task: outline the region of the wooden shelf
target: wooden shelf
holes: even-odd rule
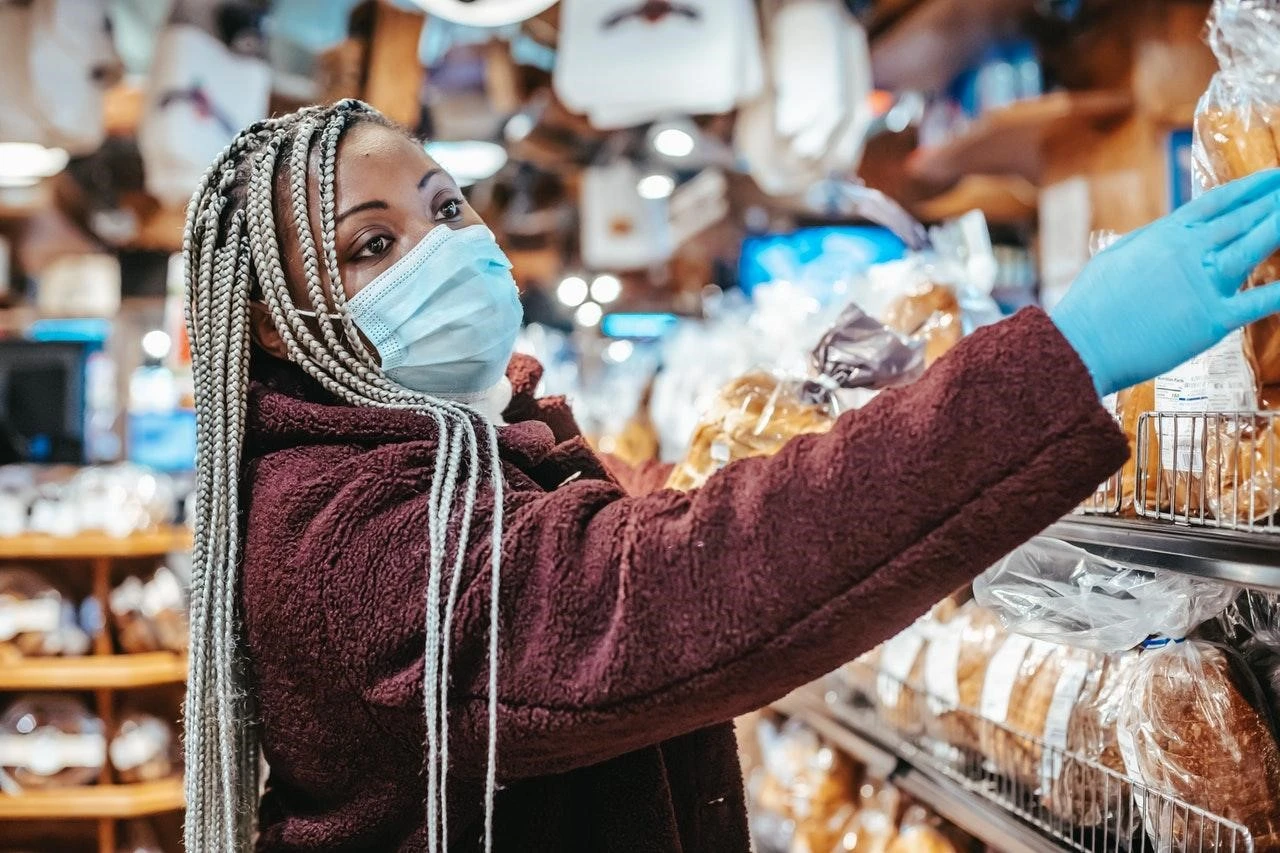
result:
[[[184,809],[183,783],[180,777],[158,781],[128,785],[103,785],[81,788],[30,792],[12,796],[0,794],[0,820],[132,819]]]
[[[1038,212],[1038,188],[1025,178],[1014,176],[969,175],[962,178],[956,186],[940,195],[914,204],[911,209],[923,222],[940,222],[960,216],[972,210],[981,210],[989,223],[1008,225],[1024,224],[1033,220]]]
[[[966,175],[978,174],[1019,176],[1034,182],[1039,178],[1041,161],[1040,150],[1044,136],[1058,128],[1072,129],[1121,117],[1132,109],[1132,96],[1124,91],[1064,91],[1018,102],[982,116],[956,137],[944,144],[917,149],[908,160],[906,168],[911,178],[924,184],[941,188],[950,187]]]
[[[187,671],[186,657],[168,652],[153,653],[92,656],[76,658],[29,658],[0,666],[0,691],[33,690],[121,690],[184,682]]]
[[[171,527],[121,538],[95,532],[79,534],[73,537],[57,537],[39,534],[26,534],[15,537],[0,537],[0,560],[39,560],[48,559],[71,560],[102,558],[134,558],[160,556],[175,551],[185,551],[191,549],[191,532],[184,527]]]

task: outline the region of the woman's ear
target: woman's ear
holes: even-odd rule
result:
[[[251,337],[256,344],[270,355],[282,360],[287,360],[287,349],[276,327],[269,311],[265,305],[257,301],[249,302],[250,310]]]

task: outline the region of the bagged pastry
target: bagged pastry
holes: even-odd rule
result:
[[[186,652],[188,644],[188,630],[186,593],[176,574],[163,565],[145,580],[136,576],[128,577],[110,593],[109,605],[116,628],[118,643],[123,652],[138,653],[159,651]]]
[[[90,637],[77,623],[74,604],[63,596],[57,588],[34,571],[21,568],[2,568],[0,572],[0,664],[25,657],[76,656],[86,654],[90,645]]]
[[[918,289],[901,297],[891,305],[884,319],[885,324],[890,328],[922,343],[926,368],[931,365],[958,343],[963,335],[961,308],[953,291],[947,286],[927,280],[922,281]]]
[[[860,788],[857,810],[851,819],[847,822],[836,846],[832,847],[832,853],[887,853],[897,837],[898,831],[899,814],[903,810],[902,797],[898,790],[891,785],[867,781]]]
[[[14,794],[29,791],[66,788],[91,784],[97,780],[107,760],[107,744],[102,722],[80,701],[69,696],[54,694],[34,694],[21,697],[12,703],[0,717],[0,792]]]
[[[177,753],[178,744],[172,726],[152,715],[134,712],[126,715],[121,719],[108,747],[108,755],[120,782],[127,783],[155,781],[175,775],[180,769]]]
[[[1244,667],[1234,666],[1224,648],[1201,641],[1163,638],[1147,643],[1128,681],[1127,698],[1116,721],[1120,749],[1129,776],[1155,791],[1199,807],[1246,827],[1251,835],[1256,853],[1280,852],[1280,755],[1268,717],[1259,711],[1262,695],[1247,684]],[[1173,801],[1149,796],[1140,803],[1145,830],[1159,852],[1190,849],[1209,851],[1241,849],[1243,841]]]
[[[889,844],[886,853],[959,853],[959,849],[953,841],[943,829],[940,821],[920,805],[912,805],[905,810],[899,828],[897,837]]]
[[[699,487],[716,471],[736,460],[775,454],[794,436],[829,431],[841,409],[841,390],[894,387],[913,381],[923,368],[922,348],[875,321],[852,303],[839,316],[811,354],[808,377],[776,376],[767,372],[751,373],[725,386],[697,427],[685,459],[675,467],[666,486],[683,490]]]
[[[1196,186],[1207,189],[1280,164],[1280,100],[1272,83],[1280,71],[1280,24],[1273,5],[1263,0],[1215,0],[1208,18],[1208,42],[1221,66],[1196,108],[1193,137],[1193,175]],[[1280,384],[1280,318],[1270,317],[1245,329],[1245,345],[1256,368],[1260,389]],[[1260,286],[1280,279],[1280,254],[1268,258],[1250,277],[1246,287]]]
[[[980,743],[976,714],[980,703],[988,662],[1003,643],[1006,635],[996,614],[971,601],[961,606],[952,619],[941,627],[925,652],[923,683],[926,690],[929,714],[926,728],[929,735],[944,744],[967,750],[978,750]]]

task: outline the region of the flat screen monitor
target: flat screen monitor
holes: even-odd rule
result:
[[[85,463],[85,366],[93,345],[86,342],[55,342],[0,338],[0,462],[19,462],[81,464]]]

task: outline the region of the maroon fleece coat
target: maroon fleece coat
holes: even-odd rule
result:
[[[695,492],[626,493],[579,437],[563,400],[532,398],[539,368],[518,358],[510,370],[516,394],[499,435],[506,482],[501,599],[496,850],[529,853],[743,853],[748,850],[744,798],[730,720],[832,670],[903,628],[933,603],[1066,512],[1125,460],[1126,443],[1075,354],[1044,313],[1032,310],[971,336],[909,388],[883,394],[865,409],[842,416],[828,435],[797,438],[774,457],[732,463]],[[435,450],[432,421],[413,414],[338,405],[289,366],[260,361],[251,390],[245,468],[248,490],[242,597],[270,779],[261,808],[259,851],[425,851],[423,667],[428,492]],[[490,535],[475,535],[471,544],[452,643],[450,850],[471,852],[480,845],[485,742]],[[493,495],[478,500],[475,530],[489,529]]]

